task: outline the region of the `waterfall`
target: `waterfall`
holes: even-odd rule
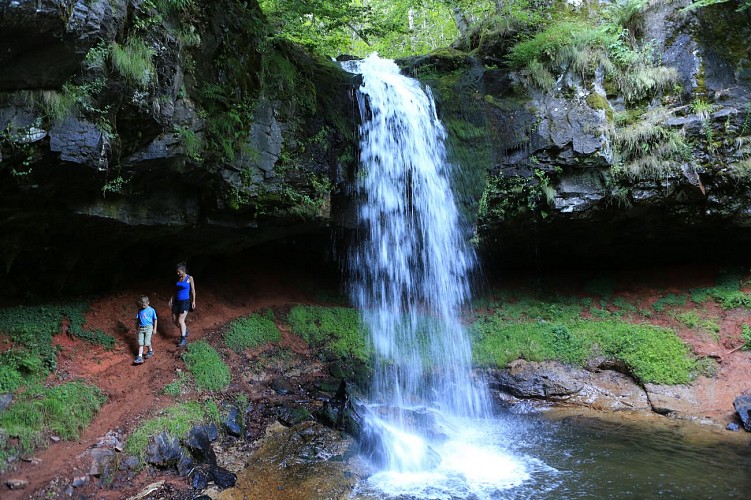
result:
[[[487,416],[489,404],[485,389],[476,385],[472,378],[470,344],[459,315],[470,298],[469,276],[476,262],[474,251],[467,243],[468,231],[463,225],[451,187],[452,166],[447,160],[445,144],[446,132],[437,115],[430,88],[423,90],[418,81],[401,75],[395,63],[373,55],[362,61],[345,63],[345,69],[363,75],[358,99],[362,120],[360,128],[360,168],[357,184],[359,202],[358,213],[361,233],[349,257],[352,300],[361,311],[371,336],[374,353],[374,371],[370,397],[372,412],[367,418],[368,432],[378,435],[381,444],[380,459],[385,470],[408,472],[428,470],[436,464],[432,442],[454,432],[449,426],[458,419],[475,419]]]

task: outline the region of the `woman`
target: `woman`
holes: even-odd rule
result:
[[[195,289],[194,278],[186,273],[186,264],[183,262],[177,264],[176,269],[178,280],[176,284],[176,292],[169,302],[172,312],[173,323],[180,328],[181,336],[177,345],[181,347],[185,346],[187,342],[187,337],[189,333],[186,324],[186,319],[189,311],[195,310]]]

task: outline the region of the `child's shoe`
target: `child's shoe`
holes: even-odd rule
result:
[[[142,364],[144,361],[143,357],[139,356],[137,356],[134,361],[134,364]]]
[[[144,355],[144,359],[148,359],[152,357],[154,354],[154,350],[152,349]]]
[[[186,336],[181,336],[181,337],[177,345],[179,346],[177,347],[182,347],[186,346],[187,342],[187,340]]]

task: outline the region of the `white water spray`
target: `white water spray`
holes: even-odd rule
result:
[[[400,74],[395,62],[372,55],[364,61],[347,63],[344,68],[362,75],[363,81],[358,93],[362,124],[360,128],[359,220],[362,234],[350,257],[353,302],[363,311],[365,322],[371,333],[375,355],[374,376],[371,395],[372,413],[367,419],[367,431],[378,436],[384,469],[401,473],[417,473],[434,469],[441,461],[436,449],[457,431],[458,420],[484,419],[488,414],[488,398],[485,390],[473,382],[470,345],[460,319],[461,310],[470,298],[469,275],[475,263],[475,254],[466,242],[467,232],[463,227],[450,185],[451,166],[446,160],[445,131],[437,116],[430,89],[423,90],[418,81]]]

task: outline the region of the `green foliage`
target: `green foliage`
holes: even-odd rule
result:
[[[629,302],[623,297],[615,297],[613,300],[613,305],[620,310],[626,312],[632,313],[637,312],[637,307]]]
[[[715,378],[719,370],[719,365],[718,361],[712,358],[708,357],[703,357],[696,360],[696,366],[694,372],[694,378],[697,376],[704,376],[710,378]]]
[[[183,149],[184,154],[190,159],[197,162],[202,160],[201,154],[203,147],[202,139],[191,129],[185,126],[174,126],[174,130],[180,139]]]
[[[643,13],[649,5],[650,0],[616,0],[605,7],[604,16],[610,23],[616,26],[621,26],[628,30],[629,34],[633,35],[640,31],[643,20]]]
[[[533,32],[543,25],[550,16],[549,9],[539,4],[529,0],[511,0],[500,3],[496,2],[496,12],[476,11],[472,17],[478,18],[472,25],[465,36],[468,40],[467,44],[469,49],[478,49],[483,50],[486,44],[491,46],[500,40],[517,38],[525,34]]]
[[[552,23],[531,38],[514,45],[507,56],[507,61],[512,68],[523,69],[532,61],[542,64],[548,70],[555,68],[569,68],[579,73],[588,73],[594,70],[596,65],[605,57],[605,49],[614,42],[610,33],[585,19],[568,17],[564,17]]]
[[[690,11],[705,8],[714,5],[737,1],[735,0],[695,0],[685,8],[686,11]],[[738,2],[737,12],[743,12],[747,10],[751,9],[751,0],[737,0]]]
[[[744,343],[742,349],[747,351],[751,349],[751,327],[745,323],[741,325],[741,336]]]
[[[688,346],[682,342],[672,330],[650,325],[634,325],[623,322],[606,322],[602,324],[586,323],[585,328],[595,339],[604,354],[624,361],[635,377],[643,383],[679,384],[688,383],[695,368],[695,362]]]
[[[69,303],[61,306],[61,313],[69,319],[68,333],[80,339],[93,344],[97,344],[102,346],[109,350],[114,347],[115,339],[111,336],[106,334],[100,330],[86,330],[82,327],[85,322],[85,313],[89,311],[90,307],[89,303]]]
[[[113,41],[110,48],[110,59],[114,69],[132,83],[140,87],[146,87],[151,83],[155,75],[155,69],[153,61],[155,54],[154,49],[148,45],[145,41],[132,35],[123,45]]]
[[[81,97],[77,91],[77,87],[69,83],[65,83],[62,87],[60,91],[50,90],[41,92],[40,94],[42,107],[46,115],[54,122],[59,122],[76,113],[78,106]]]
[[[741,277],[738,273],[726,272],[719,277],[717,285],[713,287],[695,289],[691,290],[691,298],[694,303],[701,304],[711,299],[725,309],[742,308],[751,308],[751,296],[740,290]]]
[[[45,368],[50,371],[56,369],[56,353],[52,343],[52,337],[61,330],[63,318],[59,307],[53,306],[19,306],[8,308],[0,309],[0,332],[7,334],[14,345],[14,349],[22,349],[40,358]]]
[[[631,123],[623,122],[624,115],[616,114],[616,124],[610,131],[615,154],[613,172],[614,176],[635,179],[649,178],[656,179],[678,171],[681,164],[690,156],[690,149],[684,139],[682,131],[676,131],[664,125],[670,116],[665,108],[658,107],[645,112],[638,121]]]
[[[299,305],[292,308],[288,315],[287,320],[294,334],[299,336],[315,348],[323,348],[342,358],[354,358],[360,361],[367,361],[370,357],[363,325],[359,313],[355,309],[340,307],[304,306]]]
[[[683,323],[689,328],[700,331],[702,333],[706,334],[715,340],[719,340],[720,325],[716,318],[706,318],[701,316],[697,310],[689,310],[687,311],[672,313],[671,315]]]
[[[502,175],[489,177],[478,208],[478,217],[498,221],[510,220],[526,214],[538,215],[543,218],[547,217],[546,208],[551,205],[555,196],[555,191],[550,185],[548,175],[536,168],[534,177],[524,177],[520,176],[506,177]]]
[[[164,386],[164,393],[175,398],[179,397],[187,388],[189,384],[189,377],[185,372],[180,371],[177,378],[171,382]]]
[[[662,312],[668,307],[680,307],[685,306],[687,300],[686,296],[670,293],[665,296],[660,298],[654,303],[652,305],[653,309],[658,312]]]
[[[697,328],[701,322],[701,318],[696,310],[690,310],[675,315],[676,319],[680,320],[682,322],[689,328]]]
[[[588,358],[598,355],[605,355],[624,362],[636,378],[642,382],[650,382],[674,384],[688,382],[696,366],[688,348],[671,330],[646,324],[632,324],[618,319],[596,320],[584,320],[580,318],[581,306],[570,300],[544,301],[521,297],[511,303],[504,301],[495,302],[485,313],[478,313],[470,328],[473,339],[473,353],[476,363],[482,366],[503,366],[510,361],[520,358],[532,361],[557,360],[576,365],[583,365]]]
[[[48,369],[39,354],[22,349],[16,348],[0,353],[0,394],[12,393],[22,386],[40,380],[48,373]]]
[[[123,177],[119,175],[107,181],[102,187],[102,193],[105,198],[107,193],[121,193],[125,187],[129,182],[129,180],[123,178]]]
[[[91,421],[106,399],[99,389],[79,382],[73,382],[47,388],[36,385],[29,386],[26,391],[16,395],[12,404],[4,411],[0,413],[0,450],[7,452],[12,448],[22,453],[29,453],[38,447],[43,446],[47,435],[56,435],[64,439],[77,439],[80,433]],[[16,447],[7,440],[12,437],[19,439]]]
[[[452,7],[461,7],[469,19],[485,14],[491,10],[493,3],[489,1],[463,1],[448,2],[441,0],[406,1],[376,0],[348,0],[339,2],[330,0],[309,0],[294,2],[279,0],[261,0],[260,5],[277,32],[276,37],[304,46],[319,54],[331,57],[344,53],[364,56],[375,51],[385,57],[397,58],[426,52],[450,45],[458,33],[452,17]]]
[[[697,115],[701,121],[705,121],[709,119],[710,115],[714,111],[714,106],[701,98],[698,98],[692,102],[690,107],[693,113]]]
[[[68,303],[59,305],[21,306],[0,309],[0,332],[6,334],[13,343],[13,348],[0,354],[0,392],[11,392],[26,384],[38,380],[57,367],[56,352],[51,338],[62,330],[63,317],[68,319],[68,333],[88,342],[98,344],[110,349],[114,346],[114,338],[98,330],[84,330],[85,314],[90,308],[89,303]]]
[[[167,13],[175,11],[183,11],[188,9],[195,4],[195,0],[153,0],[155,6],[160,12]]]
[[[199,342],[189,343],[186,352],[181,355],[187,368],[192,374],[195,380],[196,386],[199,390],[206,390],[212,392],[220,391],[224,389],[229,385],[231,377],[229,367],[223,361],[218,352],[205,341],[197,341]]]
[[[532,36],[521,40],[512,47],[506,57],[508,64],[519,72],[527,82],[547,91],[551,90],[562,73],[573,72],[586,79],[593,77],[595,68],[602,68],[609,82],[615,85],[628,103],[638,102],[658,92],[671,88],[678,78],[675,69],[659,66],[651,45],[637,43],[637,35],[641,33],[642,12],[649,6],[647,0],[622,0],[609,5],[601,18],[594,16],[588,17],[584,8],[575,15],[556,12],[554,21],[545,24],[541,23],[542,29]],[[609,105],[597,109],[608,109]]]
[[[195,401],[191,401],[166,408],[156,416],[144,422],[130,434],[123,449],[127,454],[136,456],[143,460],[149,441],[158,435],[164,432],[172,436],[179,438],[183,437],[192,427],[205,421],[212,421],[216,414],[216,405],[211,401],[204,405]]]
[[[273,320],[273,317],[264,316],[257,314],[253,314],[236,319],[230,323],[227,330],[224,334],[224,343],[231,349],[237,352],[245,351],[245,349],[258,347],[268,343],[272,343],[279,342],[281,338],[279,330]]]

